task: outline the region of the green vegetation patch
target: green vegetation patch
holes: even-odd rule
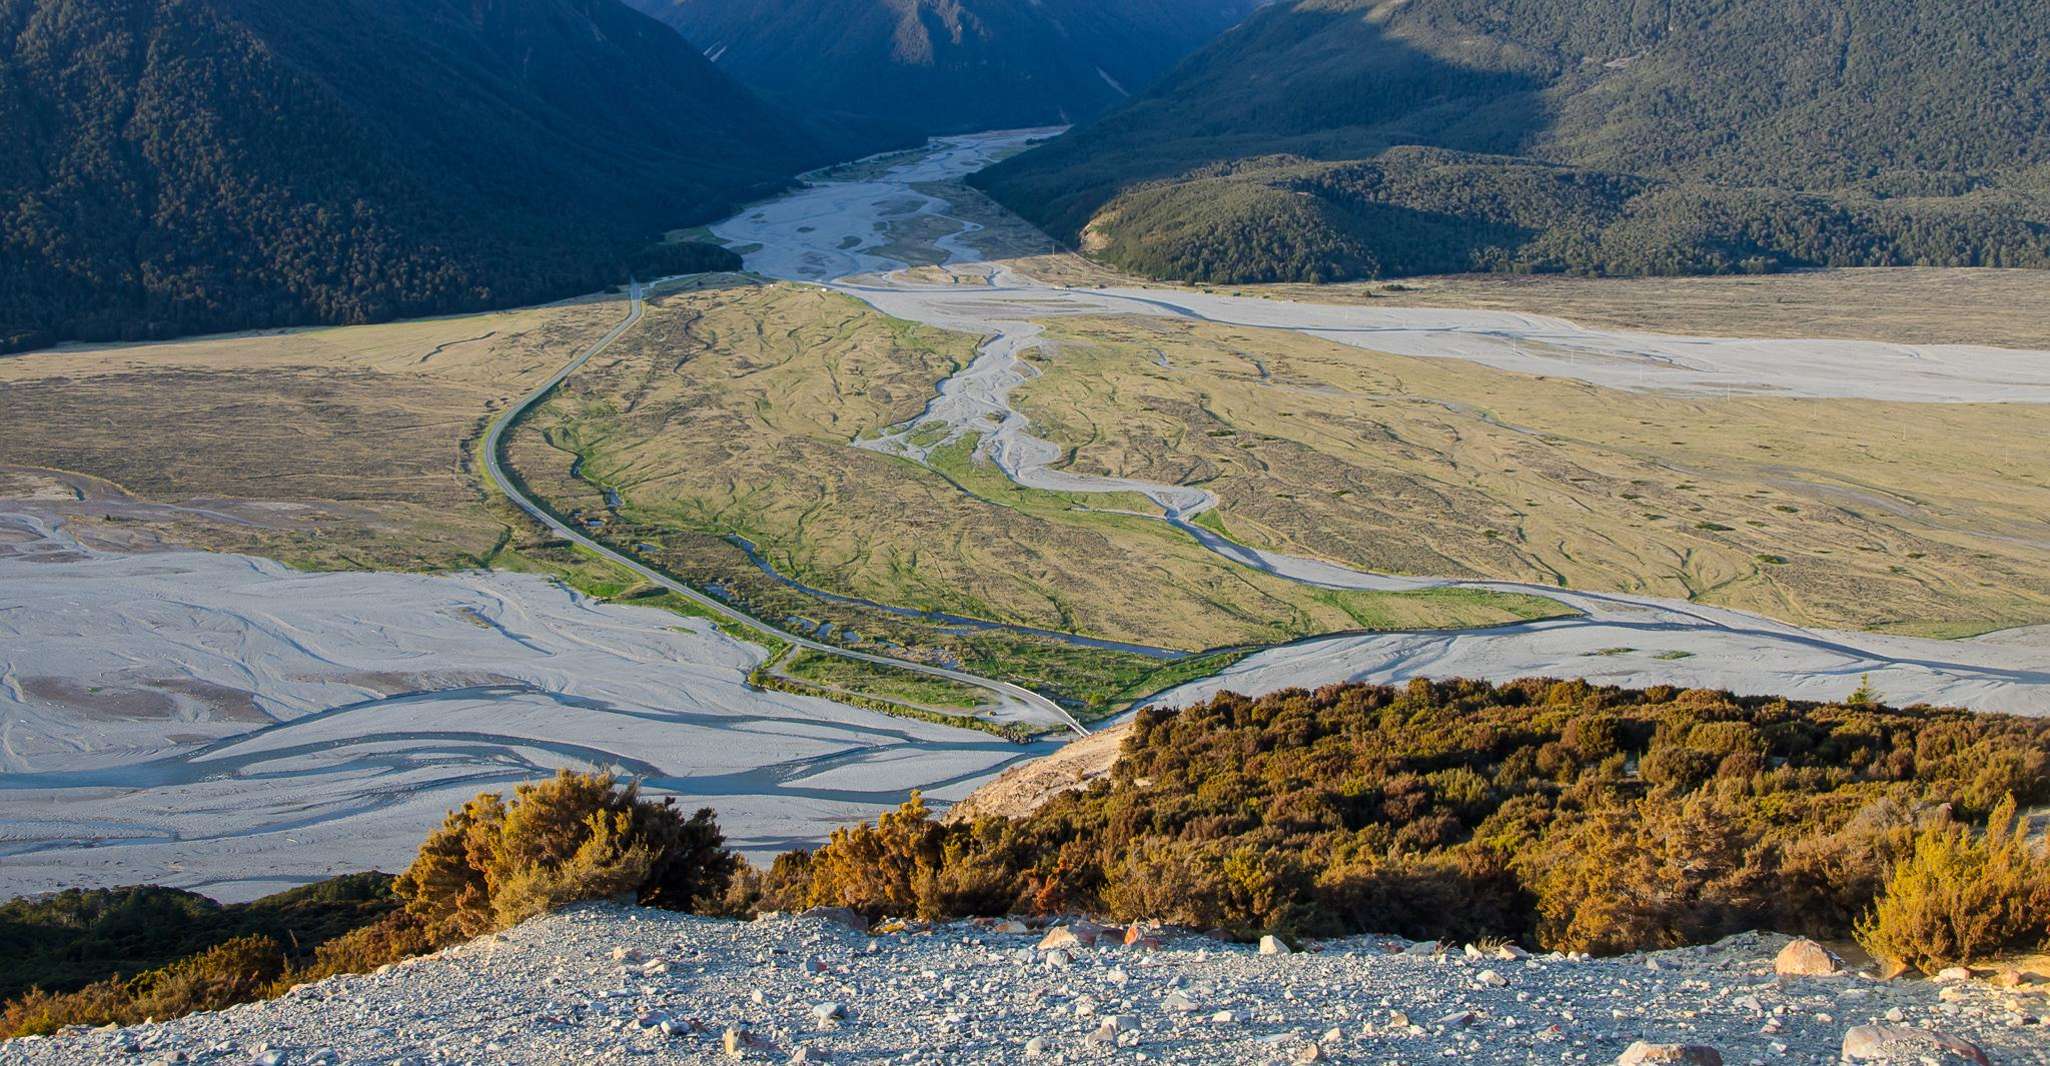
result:
[[[991,694],[984,690],[949,680],[867,662],[801,649],[776,666],[777,670],[791,678],[832,689],[864,694],[926,707],[958,709],[974,709],[990,703]]]

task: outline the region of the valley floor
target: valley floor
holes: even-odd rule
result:
[[[507,445],[510,462],[557,508],[701,589],[758,600],[779,626],[1018,683],[1093,709],[1351,679],[1552,675],[1841,699],[1867,677],[1884,700],[2050,714],[2050,473],[2029,424],[2050,397],[2050,354],[1878,339],[1741,340],[1642,333],[1643,302],[1595,327],[1511,306],[1403,308],[1388,296],[1204,292],[1139,286],[1047,249],[955,180],[1031,135],[943,138],[930,152],[818,182],[714,226],[757,276],[666,289],[645,322],[575,376]],[[756,855],[811,843],[924,787],[946,800],[1035,748],[747,684],[763,654],[522,519],[478,477],[476,446],[486,422],[619,320],[616,300],[482,316],[36,353],[0,364],[0,894],[153,880],[240,898],[337,870],[393,865],[459,799],[567,765],[617,765],[718,814],[739,847]],[[950,706],[962,693],[798,662],[814,681]]]
[[[1772,959],[1787,938],[1748,933],[1712,946],[1598,960],[1470,958],[1457,947],[1440,955],[1374,936],[1322,943],[1312,952],[1275,956],[1193,935],[1171,936],[1157,952],[1110,946],[1039,953],[1038,934],[1002,934],[966,923],[874,938],[816,918],[770,918],[744,923],[593,904],[371,975],[331,978],[272,1001],[167,1022],[0,1043],[0,1066],[158,1061],[182,1053],[197,1062],[526,1064],[631,1061],[727,1063],[726,1033],[737,1030],[742,1060],[951,1064],[1122,1060],[1260,1064],[1296,1062],[1313,1044],[1325,1062],[1610,1063],[1634,1041],[1711,1045],[1730,1063],[1836,1063],[1848,1029],[1876,1022],[1938,1030],[1980,1045],[1995,1063],[2050,1063],[2045,985],[2006,991],[1982,982],[1876,981],[1862,975],[1775,978]],[[1115,1016],[1123,1038],[1094,1037]]]

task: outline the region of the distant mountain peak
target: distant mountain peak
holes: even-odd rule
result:
[[[840,115],[872,127],[915,135],[1048,125],[1093,117],[1155,80],[1180,58],[1255,9],[1258,0],[629,0],[704,48],[723,69],[796,113],[827,119]]]

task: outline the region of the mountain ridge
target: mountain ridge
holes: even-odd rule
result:
[[[1270,7],[1187,59],[1151,90],[1089,126],[984,172],[974,182],[1056,236],[1153,275],[1212,281],[1308,280],[1466,270],[1569,270],[1596,273],[1708,273],[1831,265],[2050,265],[2050,169],[2050,71],[2039,21],[2013,0],[1960,8],[1927,0],[1854,0],[1850,3],[1678,0],[1654,12],[1628,0],[1406,0],[1299,0]]]
[[[1146,86],[1189,52],[1251,11],[1257,0],[1126,0],[1108,4],[1087,0],[630,0],[635,6],[677,29],[729,73],[790,110],[921,135],[1060,125],[1091,118]],[[883,136],[873,147],[895,147]]]
[[[0,347],[24,347],[59,339],[122,340],[264,326],[361,322],[533,302],[613,284],[662,230],[715,217],[829,157],[661,26],[612,0],[277,0],[0,0],[0,158],[0,283]],[[719,257],[710,248],[662,253],[672,263]]]

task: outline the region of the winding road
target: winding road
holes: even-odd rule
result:
[[[694,589],[593,538],[551,511],[538,497],[532,495],[504,466],[504,439],[509,429],[585,364],[611,346],[641,321],[645,310],[646,285],[631,281],[627,295],[628,313],[618,324],[562,367],[543,384],[499,414],[489,425],[483,443],[485,466],[493,482],[517,506],[554,533],[651,582],[731,621],[813,652],[895,668],[972,686],[992,693],[1019,718],[1064,727],[1079,736],[1088,736],[1090,731],[1057,703],[1022,686],[947,668],[848,649],[827,644],[775,626]]]

